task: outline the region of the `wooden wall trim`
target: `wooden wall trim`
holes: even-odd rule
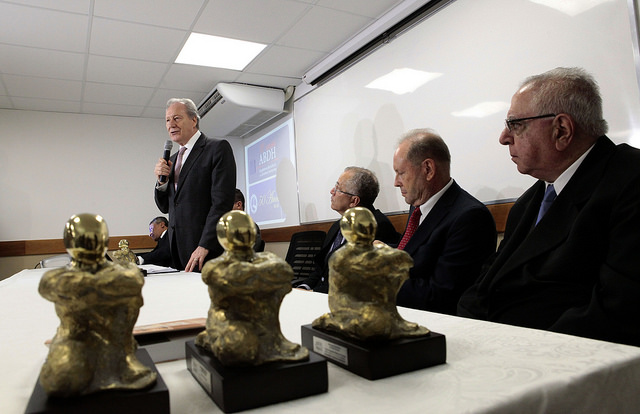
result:
[[[328,231],[334,221],[325,222],[286,227],[261,230],[261,236],[265,242],[289,242],[293,234],[298,232],[316,230]],[[496,223],[497,233],[503,233],[505,228],[507,216],[514,203],[510,202],[507,203],[499,203],[486,206],[492,214]],[[391,222],[399,233],[403,233],[408,217],[407,213],[399,214],[387,215]]]
[[[55,254],[60,254],[66,252],[62,239],[49,239],[45,240],[0,241],[0,257]],[[261,230],[262,239],[266,242],[289,242],[293,234],[302,231],[317,230],[328,231],[333,221]],[[134,250],[139,249],[150,249],[155,247],[155,243],[148,235],[130,235],[128,236],[111,236],[109,242],[109,250],[116,250],[120,240],[125,239],[129,241],[129,247]],[[514,202],[487,205],[494,218],[498,233],[504,232],[507,216]],[[402,233],[407,220],[408,214],[388,215],[390,220],[398,232]]]
[[[22,256],[33,255],[62,254],[66,252],[62,239],[44,239],[42,240],[0,241],[0,257]],[[155,247],[156,243],[147,235],[131,235],[129,236],[112,236],[109,240],[109,250],[114,250],[118,249],[118,244],[120,240],[124,239],[128,240],[130,249],[151,249]]]

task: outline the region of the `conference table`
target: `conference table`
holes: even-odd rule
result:
[[[446,336],[447,362],[441,365],[373,381],[358,376],[328,362],[329,390],[325,393],[250,410],[257,413],[426,413],[640,413],[640,348],[601,341],[409,309],[400,307],[399,312],[407,320],[418,323]],[[52,338],[59,323],[52,303],[39,296],[37,289],[40,278],[47,269],[23,270],[0,283],[0,344],[0,413],[24,413],[48,350],[44,342]],[[146,277],[143,289],[144,305],[141,309],[137,324],[141,326],[163,322],[205,317],[210,303],[207,287],[198,273],[180,273],[153,274]],[[187,369],[184,359],[155,364],[169,389],[171,412],[180,414],[221,412]],[[300,343],[302,327],[328,311],[327,295],[295,289],[283,299],[280,315],[282,332],[289,340]]]

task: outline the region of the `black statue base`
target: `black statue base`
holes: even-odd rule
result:
[[[328,377],[326,360],[311,351],[309,360],[298,362],[274,362],[258,366],[242,367],[224,367],[213,354],[195,345],[194,341],[186,341],[186,361],[188,369],[217,405],[226,413],[236,412],[322,393],[327,392],[328,388]]]
[[[425,336],[416,338],[407,338],[381,342],[366,342],[354,340],[341,335],[316,329],[309,324],[301,327],[302,332],[302,345],[325,357],[330,361],[362,377],[372,380],[383,378],[432,366],[446,363],[446,343],[444,335],[433,332]]]
[[[83,396],[66,398],[58,397],[49,397],[40,384],[39,379],[37,382],[26,409],[25,414],[37,413],[66,414],[105,414],[116,413],[120,414],[149,412],[154,413],[170,414],[169,392],[167,387],[146,350],[138,349],[135,354],[139,361],[157,373],[157,379],[155,384],[149,388],[142,390],[107,390]]]

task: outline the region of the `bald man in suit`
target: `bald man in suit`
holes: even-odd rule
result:
[[[411,207],[411,212],[403,238],[398,246],[412,256],[414,265],[410,272],[410,277],[400,288],[397,298],[397,305],[447,314],[455,314],[458,301],[461,295],[479,276],[483,262],[495,252],[497,235],[494,220],[485,205],[461,188],[450,176],[451,157],[447,146],[443,139],[430,129],[418,129],[409,132],[402,138],[394,154],[393,165],[396,175],[395,186],[400,188],[402,196]],[[415,231],[411,230],[413,218]]]

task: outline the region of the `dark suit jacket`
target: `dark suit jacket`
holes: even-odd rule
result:
[[[458,301],[461,295],[476,279],[480,275],[482,264],[495,252],[497,235],[493,217],[484,204],[459,187],[454,181],[451,186],[441,197],[416,231],[405,247],[405,251],[410,254],[414,261],[414,265],[410,272],[410,277],[399,290],[396,305],[455,315]]]
[[[158,241],[156,246],[152,251],[140,254],[140,257],[144,260],[144,264],[152,264],[160,266],[171,267],[172,263],[170,248],[169,243],[168,230]]]
[[[209,249],[208,260],[221,254],[223,250],[217,240],[216,227],[219,218],[233,208],[236,180],[236,165],[232,150],[227,141],[209,138],[202,134],[191,151],[180,173],[177,191],[174,190],[174,173],[173,168],[168,179],[169,184],[167,191],[154,190],[156,204],[162,213],[169,213],[169,228],[168,233],[174,265],[179,269],[184,269],[193,251],[199,246]],[[177,152],[170,157],[175,167]]]
[[[317,292],[328,293],[329,285],[328,278],[329,270],[328,261],[333,252],[329,252],[336,237],[340,231],[340,219],[332,224],[323,242],[323,246],[315,258],[315,263],[316,267],[309,277],[300,282],[296,283],[296,286],[305,284]],[[395,229],[387,217],[379,210],[372,207],[366,207],[372,211],[377,222],[376,239],[384,242],[388,244],[397,244],[401,235]],[[345,243],[344,239],[341,246]]]
[[[485,275],[461,298],[458,310],[460,315],[499,322],[636,345],[640,345],[640,236],[640,151],[625,144],[616,146],[606,137],[601,137],[537,226],[533,226],[543,196],[545,182],[537,182],[518,199],[509,214],[504,239],[491,266]]]

